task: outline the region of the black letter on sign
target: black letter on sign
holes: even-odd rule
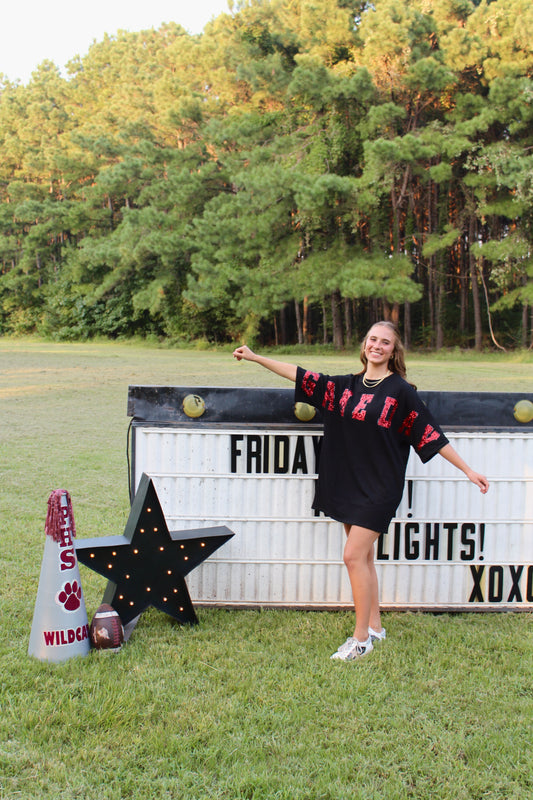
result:
[[[266,475],[269,471],[269,447],[270,439],[268,435],[263,436],[263,471]]]
[[[489,602],[501,602],[503,597],[503,589],[504,571],[502,566],[498,565],[499,566],[491,566],[489,570],[489,585],[488,598]]]
[[[252,461],[255,461],[255,472],[259,474],[261,471],[261,440],[260,436],[254,435],[247,436],[247,462],[246,472],[251,475],[252,471]]]
[[[237,443],[243,441],[244,437],[242,435],[238,435],[232,434],[230,438],[231,442],[231,473],[237,473],[237,457],[242,455],[242,451],[237,447]]]
[[[458,523],[443,523],[443,527],[447,532],[448,535],[447,540],[447,560],[453,560],[453,547],[454,543],[453,536],[458,527]]]
[[[430,560],[431,556],[431,552],[433,552],[432,560],[438,560],[439,554],[439,530],[440,528],[439,523],[434,523],[433,530],[434,536],[431,535],[432,523],[425,523],[425,559]]]
[[[289,470],[289,436],[274,436],[274,474],[286,474]]]
[[[524,568],[522,564],[516,568],[510,564],[509,568],[511,573],[512,585],[510,593],[508,599],[508,603],[515,599],[518,602],[522,602],[522,597],[520,589],[518,583],[521,577]]]
[[[292,473],[295,474],[300,471],[304,474],[308,474],[305,446],[305,441],[303,436],[299,436],[297,437],[295,454],[292,469]]]
[[[389,555],[385,552],[384,548],[385,538],[388,534],[385,532],[380,534],[378,538],[377,553],[377,560],[389,560]]]
[[[475,539],[469,538],[468,534],[471,533],[474,537],[475,533],[475,525],[471,523],[464,523],[461,528],[461,543],[469,548],[468,550],[462,550],[460,554],[460,559],[463,561],[473,560],[475,556]]]
[[[417,540],[411,541],[411,533],[419,534],[419,524],[415,522],[410,522],[405,524],[405,558],[408,560],[416,560],[419,556],[419,543]]]
[[[401,530],[401,525],[399,522],[395,522],[394,527],[394,537],[393,560],[398,561],[400,557],[400,552]]]
[[[470,565],[471,574],[474,580],[474,586],[468,602],[477,602],[475,601],[483,602],[484,600],[482,591],[481,586],[481,581],[483,574],[484,570],[484,566],[477,567],[473,565]]]

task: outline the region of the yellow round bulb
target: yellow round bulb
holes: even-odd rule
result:
[[[190,394],[183,399],[183,409],[186,415],[192,418],[197,418],[203,415],[205,411],[205,402],[203,398],[198,395]]]
[[[301,402],[297,402],[294,407],[294,411],[295,415],[299,420],[303,422],[307,422],[314,418],[316,413],[316,409],[312,406],[308,404]]]
[[[525,399],[519,401],[515,404],[513,413],[516,420],[522,423],[527,423],[533,421],[533,402]]]

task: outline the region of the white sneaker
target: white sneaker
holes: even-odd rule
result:
[[[331,655],[330,659],[343,659],[345,653],[349,651],[354,641],[353,637],[348,637],[346,641],[340,646],[336,652]]]
[[[334,654],[338,659],[345,661],[353,661],[371,652],[374,649],[370,635],[365,642],[361,642],[353,638],[350,645],[346,642],[342,653]]]
[[[386,631],[384,627],[378,632],[369,627],[368,629],[370,637],[373,643],[377,641],[383,641],[386,637]]]

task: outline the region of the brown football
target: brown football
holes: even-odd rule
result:
[[[111,605],[107,604],[103,604],[98,607],[95,613],[90,626],[90,637],[93,647],[100,650],[108,650],[116,653],[121,647],[124,640],[124,629],[119,615]]]

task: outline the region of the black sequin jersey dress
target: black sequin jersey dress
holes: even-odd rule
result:
[[[386,532],[402,497],[409,451],[412,446],[423,463],[429,461],[448,441],[415,389],[395,372],[372,388],[364,387],[362,375],[329,376],[297,368],[295,402],[306,402],[323,412],[324,432],[320,453],[313,508],[340,522],[364,527],[379,532]]]

